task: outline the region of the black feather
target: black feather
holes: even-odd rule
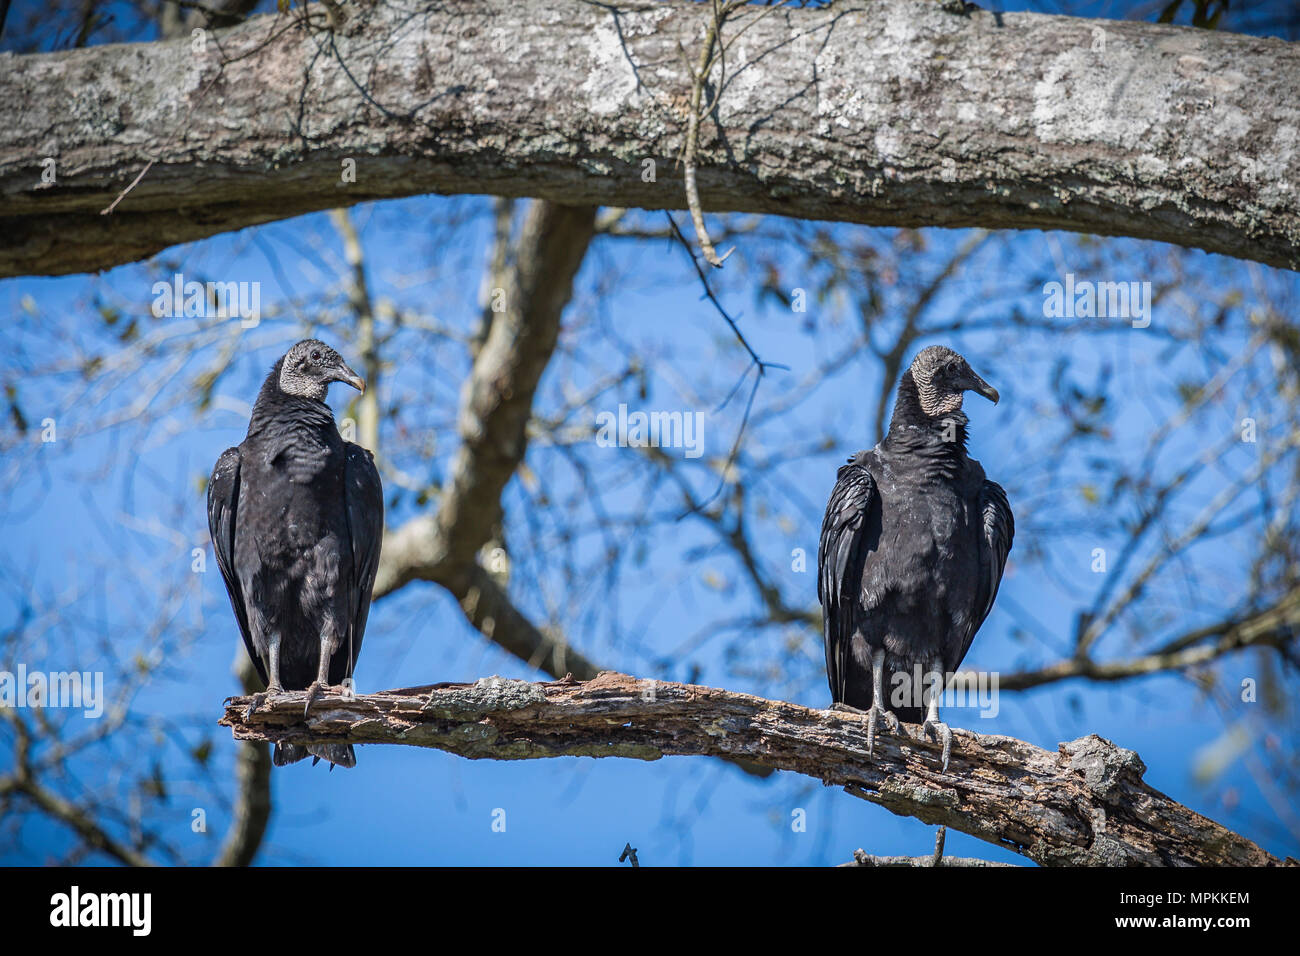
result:
[[[383,529],[383,497],[379,475],[370,452],[341,438],[328,405],[316,398],[281,389],[282,358],[267,377],[256,401],[245,441],[221,454],[208,486],[209,524],[217,560],[246,649],[264,683],[269,680],[269,637],[280,634],[280,680],[285,690],[305,690],[317,677],[323,634],[331,638],[328,681],[337,685],[353,673],[364,635],[379,558]],[[301,759],[309,751],[350,766],[351,747],[343,744],[304,748],[287,745],[277,750],[277,763]],[[339,359],[336,365],[306,371],[324,378],[321,389],[348,368]],[[320,343],[300,343],[288,356],[305,345],[313,357],[323,351],[337,360],[337,354]]]
[[[828,679],[833,701],[866,710],[871,706],[873,693],[871,659],[872,649],[885,650],[885,707],[907,722],[919,722],[924,716],[916,693],[896,702],[894,675],[942,671],[947,677],[959,667],[994,602],[1014,535],[1014,521],[1005,493],[966,452],[967,422],[958,400],[954,410],[928,414],[913,375],[925,352],[903,377],[889,433],[875,449],[858,453],[839,469],[823,521],[819,544],[818,596],[822,604]],[[942,351],[943,373],[956,383],[945,392],[938,375],[929,400],[949,398],[983,379],[965,377],[965,360],[947,350]]]

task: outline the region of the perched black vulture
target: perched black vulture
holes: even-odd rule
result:
[[[380,478],[370,452],[343,439],[324,400],[330,382],[344,382],[364,392],[365,383],[330,347],[315,339],[296,343],[274,366],[258,394],[245,441],[221,454],[208,485],[208,517],[214,550],[247,651],[268,690],[255,698],[250,712],[272,695],[289,690],[309,690],[306,710],[327,685],[339,685],[352,674],[363,639],[379,557],[383,528],[383,502]],[[311,745],[276,744],[273,762],[280,765],[303,759],[309,752],[334,764],[355,766],[355,754],[349,744]]]
[[[1013,517],[1003,488],[986,478],[981,465],[966,454],[968,420],[962,410],[963,393],[970,389],[997,403],[999,393],[972,370],[962,355],[940,345],[922,350],[902,377],[888,434],[873,450],[856,453],[838,472],[820,532],[818,594],[822,606],[828,679],[834,704],[868,712],[868,747],[873,745],[878,715],[896,729],[897,721],[924,722],[925,733],[943,738],[943,769],[947,769],[952,731],[939,720],[934,680],[913,687],[915,674],[941,674],[945,682],[961,663],[995,600],[1014,534]]]

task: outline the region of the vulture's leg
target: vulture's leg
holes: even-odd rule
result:
[[[253,713],[261,707],[269,697],[285,693],[280,678],[280,647],[281,639],[278,632],[268,636],[268,653],[266,662],[269,680],[266,691],[254,695],[246,712],[245,720],[250,719]]]
[[[927,714],[923,726],[923,733],[927,736],[932,736],[942,741],[942,770],[947,771],[952,741],[952,733],[947,724],[940,721],[938,711],[938,700],[942,690],[942,681],[931,682],[927,680],[924,685],[927,698]]]
[[[871,707],[865,712],[868,717],[868,752],[872,754],[878,719],[883,718],[886,726],[891,734],[897,735],[901,733],[901,724],[893,713],[885,709],[881,703],[884,696],[883,686],[885,670],[883,649],[873,649],[871,655],[873,682],[873,697]],[[861,709],[845,704],[837,703],[832,705],[832,709],[858,713],[864,713]]]
[[[890,733],[896,735],[900,734],[901,726],[896,716],[884,708],[882,702],[884,695],[884,676],[885,672],[884,661],[885,653],[883,648],[872,649],[871,657],[873,680],[873,694],[872,705],[869,711],[868,730],[868,752],[872,754],[878,716],[882,716]]]
[[[328,621],[321,630],[320,641],[320,653],[317,679],[307,689],[307,698],[304,709],[304,719],[307,718],[310,707],[313,702],[320,698],[328,687],[328,675],[331,658],[336,645],[333,637],[335,629],[332,623]]]

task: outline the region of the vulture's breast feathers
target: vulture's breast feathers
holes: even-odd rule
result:
[[[318,402],[284,397],[272,407],[262,410],[264,414],[250,431],[250,438],[266,470],[281,475],[293,484],[320,486],[324,490],[332,490],[329,476],[336,475],[341,479],[344,468],[344,444],[328,407]]]

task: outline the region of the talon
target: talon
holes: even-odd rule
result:
[[[872,705],[865,710],[845,703],[837,702],[831,705],[830,710],[834,711],[864,715],[868,717],[867,737],[867,747],[869,755],[874,752],[874,742],[877,732],[879,723],[882,719],[885,727],[892,735],[899,736],[902,732],[902,726],[895,714],[872,701]]]
[[[307,690],[307,698],[304,707],[304,721],[308,718],[310,706],[314,702],[322,697],[327,689],[324,684],[319,681],[314,681]]]
[[[947,772],[952,741],[952,732],[947,724],[936,720],[932,720],[927,718],[923,725],[923,733],[928,737],[933,736],[936,740],[942,742],[942,770]]]

